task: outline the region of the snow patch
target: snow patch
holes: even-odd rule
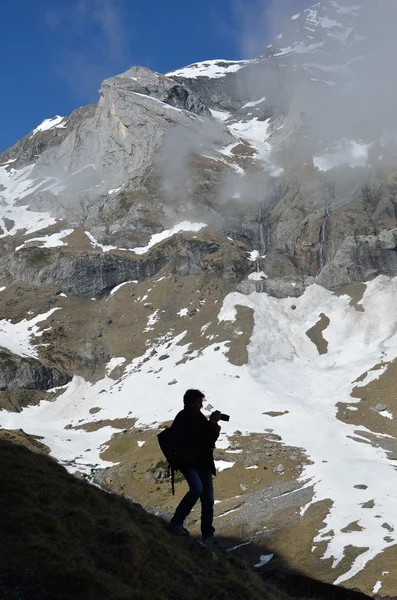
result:
[[[379,414],[384,417],[389,419],[393,419],[393,415],[390,411],[386,410],[382,410],[384,411],[380,411]]]
[[[17,251],[24,247],[31,244],[31,242],[41,242],[40,247],[52,248],[62,246],[67,244],[62,239],[73,233],[74,229],[68,229],[53,234],[29,239],[15,249]]]
[[[220,472],[231,468],[234,466],[235,462],[231,462],[220,460],[216,461],[214,461],[215,463],[216,470]]]
[[[269,277],[262,271],[256,271],[258,272],[254,272],[249,275],[248,274],[248,279],[254,281],[260,281],[264,279],[266,279]]]
[[[124,286],[131,283],[135,284],[138,283],[138,280],[131,280],[122,283],[116,286],[111,290],[109,295],[111,296],[113,295],[120,289]]]
[[[205,223],[193,223],[189,221],[185,221],[176,225],[172,228],[164,231],[160,233],[152,235],[150,241],[146,246],[133,248],[133,251],[137,254],[144,254],[151,248],[158,243],[167,239],[178,233],[188,231],[192,231],[196,232],[207,226]]]
[[[125,357],[114,357],[107,363],[106,368],[106,372],[108,376],[114,369],[123,364],[127,361]]]
[[[272,554],[268,554],[270,555],[261,555],[260,557],[260,561],[254,565],[255,568],[259,568],[269,563],[271,559],[272,559],[274,555]]]
[[[13,323],[9,320],[4,319],[0,320],[0,346],[7,349],[13,353],[21,356],[37,358],[38,354],[37,348],[31,342],[31,337],[39,337],[41,334],[38,324],[46,320],[56,311],[61,309],[58,307],[52,309],[46,313],[38,315],[30,320],[24,319],[17,323]]]
[[[224,122],[228,120],[231,116],[231,113],[227,111],[223,111],[210,109],[211,115],[217,120],[223,123]]]
[[[375,594],[379,592],[382,586],[382,582],[381,581],[377,581],[373,589],[373,593]]]
[[[46,119],[37,127],[32,131],[31,137],[33,137],[36,133],[46,131],[55,128],[66,128],[64,122],[67,118],[57,115],[51,118]]]
[[[220,78],[224,77],[228,74],[236,72],[250,62],[246,60],[242,61],[230,61],[220,59],[222,60],[212,60],[195,63],[181,69],[167,73],[166,76],[174,76],[190,78],[204,77],[213,78]]]
[[[17,206],[16,201],[27,196],[43,186],[48,181],[52,180],[52,178],[36,179],[29,178],[35,165],[30,165],[18,170],[11,168],[9,171],[4,164],[0,168],[0,226],[4,231],[0,238],[7,237],[11,235],[15,235],[18,231],[24,231],[26,235],[53,225],[57,220],[51,216],[49,212],[39,212],[29,211],[27,206]],[[7,219],[14,222],[12,228],[8,229],[3,220]],[[14,161],[8,161],[8,164]]]
[[[266,97],[263,97],[258,100],[249,102],[242,106],[243,109],[249,107],[254,107],[260,104],[266,100]]]

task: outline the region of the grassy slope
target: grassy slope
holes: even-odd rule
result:
[[[110,600],[139,599],[145,600],[168,599],[188,600],[219,599],[255,599],[281,600],[287,597],[275,587],[266,586],[260,578],[241,563],[222,557],[215,561],[210,551],[198,549],[192,541],[175,538],[169,534],[161,521],[125,499],[105,492],[75,478],[49,457],[12,442],[2,437],[0,441],[0,529],[2,537],[0,548],[0,597],[5,600],[102,599]]]

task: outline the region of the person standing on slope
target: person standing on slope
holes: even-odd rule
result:
[[[177,414],[171,427],[173,431],[176,451],[178,458],[178,468],[183,474],[189,486],[189,490],[179,504],[171,520],[171,531],[177,535],[186,536],[190,533],[183,526],[185,520],[200,497],[201,503],[201,529],[203,541],[207,541],[214,537],[213,517],[214,509],[214,497],[212,476],[216,474],[213,456],[213,450],[221,429],[218,422],[222,414],[217,410],[207,419],[201,411],[203,404],[204,395],[200,390],[190,389],[185,392],[183,400],[185,408]]]

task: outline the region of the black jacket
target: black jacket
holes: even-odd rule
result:
[[[172,425],[175,438],[175,443],[178,459],[178,468],[182,471],[190,468],[200,470],[210,470],[214,475],[216,474],[213,456],[213,450],[217,439],[219,435],[220,428],[216,425],[212,423],[200,412],[194,412],[186,408],[177,414]]]

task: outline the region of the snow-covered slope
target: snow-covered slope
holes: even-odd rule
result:
[[[240,69],[246,64],[247,64],[251,61],[240,61],[218,60],[210,60],[207,61],[196,63],[167,73],[167,76],[183,77],[190,78],[202,77],[213,78],[221,78],[228,74],[237,72]]]
[[[12,160],[4,163],[0,167],[0,225],[2,232],[0,237],[4,237],[16,234],[17,232],[29,234],[35,231],[44,229],[54,224],[57,220],[51,216],[50,212],[37,212],[29,211],[29,205],[18,205],[18,201],[35,192],[41,189],[50,187],[54,185],[53,178],[37,179],[31,177],[33,165],[17,170],[12,167]]]
[[[223,345],[220,352],[211,343],[204,352],[191,355],[194,360],[182,361],[187,352],[183,334],[156,346],[156,357],[150,347],[144,356],[127,365],[123,357],[113,358],[108,367],[108,375],[93,385],[76,376],[54,403],[46,401],[19,414],[0,413],[1,426],[8,428],[20,428],[40,436],[59,460],[69,465],[71,469],[89,472],[92,466],[107,466],[99,457],[104,445],[117,430],[109,426],[92,432],[85,431],[83,423],[127,418],[130,414],[137,418],[136,428],[155,427],[173,417],[180,405],[180,399],[187,386],[203,388],[210,402],[231,415],[230,423],[224,423],[220,446],[228,449],[228,437],[237,429],[244,434],[272,429],[287,445],[304,447],[311,462],[300,476],[301,486],[314,486],[314,495],[310,504],[302,509],[303,515],[312,503],[332,499],[332,506],[313,544],[327,543],[323,558],[332,557],[334,568],[342,561],[347,547],[366,548],[335,582],[340,583],[352,577],[383,550],[396,544],[394,532],[385,540],[384,522],[389,525],[389,532],[397,528],[395,506],[397,499],[397,482],[394,463],[388,451],[382,448],[381,440],[395,439],[376,431],[377,443],[373,445],[367,442],[373,433],[366,428],[342,423],[337,417],[337,405],[343,402],[352,413],[358,400],[350,396],[354,387],[366,385],[380,376],[397,356],[397,322],[394,309],[394,299],[397,292],[397,280],[381,277],[369,284],[357,309],[346,294],[339,297],[317,286],[310,287],[300,299],[277,300],[261,294],[227,296],[218,315],[220,321],[234,321],[236,306],[248,306],[254,310],[255,325],[249,348],[249,361],[245,367],[232,366],[226,357],[227,348]],[[328,344],[327,353],[320,355],[316,346],[307,335],[307,331],[317,323],[320,313],[324,313],[330,322],[322,335]],[[397,404],[383,418],[397,418]],[[284,415],[275,421],[266,411],[276,411]],[[354,521],[359,527],[348,533],[345,529]],[[114,370],[122,365],[123,374],[115,377]],[[372,509],[362,507],[374,499]],[[100,411],[97,418],[91,414],[94,408]],[[15,326],[16,332],[22,330],[20,323]],[[166,352],[168,361],[159,359]],[[372,370],[381,363],[380,370]]]

